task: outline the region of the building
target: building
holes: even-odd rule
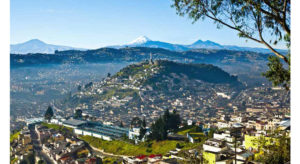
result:
[[[227,148],[224,141],[219,140],[215,139],[208,139],[203,145],[203,150],[205,151],[214,152],[218,153],[223,151],[227,149]]]
[[[203,153],[203,158],[205,162],[203,163],[210,164],[231,164],[233,161],[233,159],[229,158],[230,159],[226,158],[226,156],[224,154],[215,152],[206,151],[204,152]]]
[[[129,129],[115,126],[102,124],[97,122],[87,122],[89,123],[84,126],[82,126],[74,129],[75,134],[82,135],[87,135],[91,136],[105,140],[111,141],[113,139],[120,138],[124,136],[128,136],[129,134]]]
[[[81,126],[83,126],[87,124],[87,121],[85,121],[74,119],[68,119],[70,120],[63,121],[62,124],[64,126],[72,128],[77,128]]]
[[[22,143],[23,145],[27,145],[27,144],[31,143],[31,138],[30,134],[25,134],[22,139]]]
[[[44,118],[40,117],[41,118],[34,118],[26,119],[25,121],[27,126],[35,124],[40,123],[44,121]]]
[[[131,128],[129,131],[129,137],[128,135],[129,139],[133,140],[139,137],[140,133],[140,128]]]
[[[224,140],[228,142],[234,142],[234,138],[229,134],[227,133],[223,133],[217,134],[219,133],[214,133],[213,138],[219,140]]]

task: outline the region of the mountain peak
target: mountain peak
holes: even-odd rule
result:
[[[38,39],[32,39],[23,43],[13,44],[11,44],[10,48],[10,52],[16,54],[20,54],[37,53],[42,53],[53,54],[55,51],[56,50],[62,51],[67,50],[80,49],[71,47],[58,45],[48,44]]]
[[[38,39],[32,39],[24,43],[28,43],[41,44],[46,44],[46,43]]]
[[[200,40],[198,40],[191,45],[199,44],[203,44],[203,41],[199,39]]]
[[[219,49],[217,48],[222,48],[222,45],[219,44],[209,40],[204,41],[200,40],[197,40],[197,41],[190,45],[190,47],[195,48],[215,48]]]
[[[129,43],[130,44],[141,44],[145,43],[149,41],[151,41],[148,37],[144,36],[141,36],[137,38]]]

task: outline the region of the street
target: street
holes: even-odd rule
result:
[[[54,164],[50,158],[44,153],[42,151],[41,145],[39,141],[36,133],[34,129],[35,128],[34,124],[33,126],[30,126],[29,128],[32,140],[34,152],[35,152],[37,156],[38,156],[42,159],[48,164]]]

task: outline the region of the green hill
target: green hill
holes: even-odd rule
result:
[[[219,99],[216,93],[221,92],[234,96],[238,89],[243,87],[236,76],[232,76],[218,67],[208,64],[186,64],[163,60],[157,60],[152,63],[145,61],[127,66],[112,76],[100,82],[95,82],[89,83],[88,87],[84,87],[79,91],[71,95],[65,99],[60,104],[62,108],[80,108],[87,109],[83,106],[88,106],[88,109],[101,109],[103,117],[109,113],[118,114],[122,113],[125,117],[127,112],[133,112],[138,115],[146,110],[157,110],[160,112],[166,109],[176,109],[185,108],[194,110],[209,107],[223,105],[227,103],[227,99]],[[123,122],[129,122],[128,119]]]

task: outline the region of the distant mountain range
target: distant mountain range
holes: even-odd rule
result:
[[[40,40],[36,39],[33,39],[26,42],[18,44],[14,44],[10,45],[10,52],[16,54],[22,54],[35,53],[39,53],[52,54],[57,50],[61,51],[68,50],[85,50],[81,48],[77,48],[66,46],[56,45],[48,44]]]
[[[263,53],[270,53],[270,49],[260,48],[242,47],[236,46],[222,45],[209,40],[205,41],[199,40],[189,45],[185,45],[175,44],[159,41],[154,41],[145,36],[142,36],[126,44],[120,45],[111,46],[107,46],[107,48],[117,48],[115,49],[130,47],[140,47],[157,48],[161,48],[173,51],[186,51],[194,49],[214,49],[219,50],[223,49],[226,50],[245,51],[249,51]],[[33,39],[23,43],[11,45],[11,53],[14,54],[40,53],[54,54],[56,50],[60,51],[69,50],[86,50],[82,48],[77,48],[66,46],[48,44],[44,42],[37,39]],[[278,51],[283,53],[287,53],[287,50],[278,49]]]
[[[268,53],[272,52],[268,49],[264,48],[259,48],[243,47],[227,45],[222,45],[209,40],[205,41],[199,40],[189,45],[185,45],[175,44],[164,42],[158,41],[154,41],[145,36],[141,36],[127,44],[122,45],[110,46],[107,47],[111,48],[116,48],[135,47],[142,47],[157,48],[161,48],[173,51],[185,51],[193,49],[223,49],[227,50],[244,51],[249,51],[263,53]],[[277,49],[278,51],[283,53],[287,53],[287,50]]]

